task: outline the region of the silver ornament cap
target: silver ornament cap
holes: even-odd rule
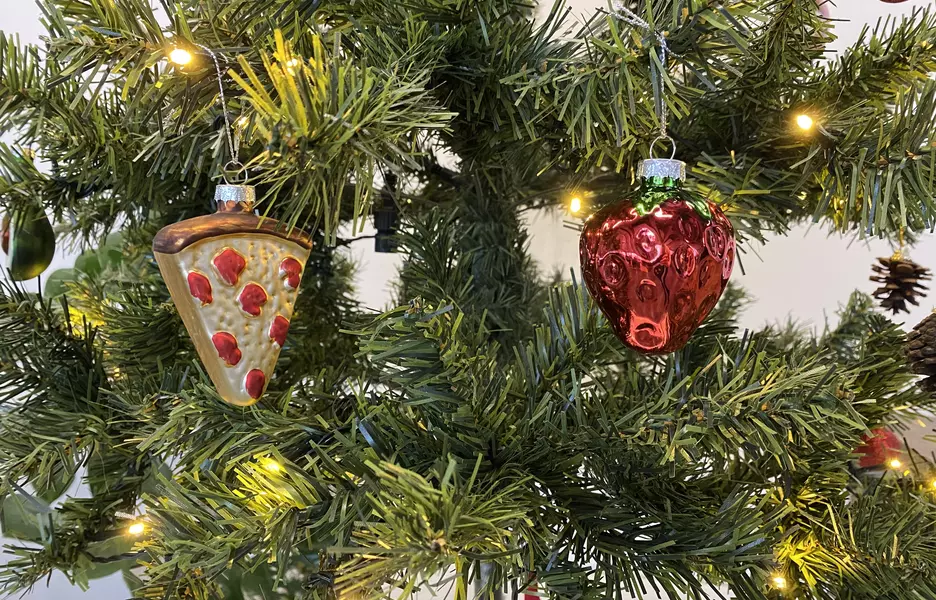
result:
[[[222,184],[217,186],[215,196],[218,212],[252,212],[256,197],[255,187],[250,185],[242,185]]]
[[[638,165],[638,177],[642,179],[658,177],[665,178],[669,178],[680,181],[685,181],[686,165],[683,161],[673,159],[657,158],[652,158],[641,161]]]

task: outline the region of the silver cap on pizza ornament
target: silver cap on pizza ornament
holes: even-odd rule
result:
[[[251,185],[221,184],[216,187],[215,200],[217,207],[217,212],[252,212],[256,197],[255,187]]]
[[[638,165],[638,178],[645,179],[658,177],[663,178],[670,178],[679,181],[685,181],[686,165],[683,161],[673,159],[657,158],[652,158],[641,161]]]

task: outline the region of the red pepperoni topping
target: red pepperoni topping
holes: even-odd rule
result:
[[[252,399],[258,399],[262,395],[266,382],[264,373],[258,369],[253,369],[247,373],[245,380],[245,389]]]
[[[300,262],[293,257],[286,257],[281,263],[279,269],[279,275],[290,289],[294,289],[298,288],[301,280],[302,270],[302,266]]]
[[[212,294],[212,290],[210,282],[206,276],[197,272],[190,272],[187,277],[187,281],[189,286],[191,295],[202,302],[203,306],[211,303],[213,299]]]
[[[212,337],[212,341],[218,353],[219,357],[225,361],[228,365],[233,366],[239,363],[242,357],[242,354],[238,347],[238,344],[235,336],[227,332],[217,332]]]
[[[274,319],[269,330],[269,338],[280,347],[284,346],[290,323],[287,319],[280,315],[277,315]]]
[[[261,313],[261,307],[267,302],[268,297],[264,289],[259,285],[255,283],[249,283],[244,288],[238,297],[242,310],[249,315],[258,317]]]
[[[237,285],[239,277],[245,268],[246,264],[245,258],[236,251],[230,248],[226,248],[213,258],[212,263],[223,281],[229,285],[233,286]]]

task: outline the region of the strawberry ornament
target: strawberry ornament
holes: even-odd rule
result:
[[[894,432],[885,428],[877,428],[870,431],[870,435],[866,434],[861,437],[862,443],[852,452],[858,456],[858,466],[863,469],[886,466],[890,461],[901,456],[904,445]]]
[[[715,305],[726,287],[734,264],[735,242],[731,224],[719,208],[683,188],[685,165],[682,161],[667,159],[648,159],[639,164],[640,189],[637,193],[595,213],[585,223],[580,240],[580,256],[583,278],[587,288],[624,344],[642,353],[665,354],[681,349]]]

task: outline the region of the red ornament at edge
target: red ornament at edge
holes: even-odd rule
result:
[[[893,431],[885,428],[876,428],[871,431],[871,436],[863,435],[861,439],[863,443],[855,449],[853,453],[860,456],[858,463],[859,468],[870,468],[882,466],[889,460],[899,455],[903,448],[903,444]]]
[[[719,208],[709,202],[710,219],[699,214],[694,206],[673,196],[641,216],[631,200],[624,200],[600,210],[585,223],[580,241],[580,257],[583,278],[587,288],[609,320],[614,331],[624,344],[640,352],[651,354],[666,354],[682,348],[715,305],[725,289],[733,267],[736,248],[731,224]]]

